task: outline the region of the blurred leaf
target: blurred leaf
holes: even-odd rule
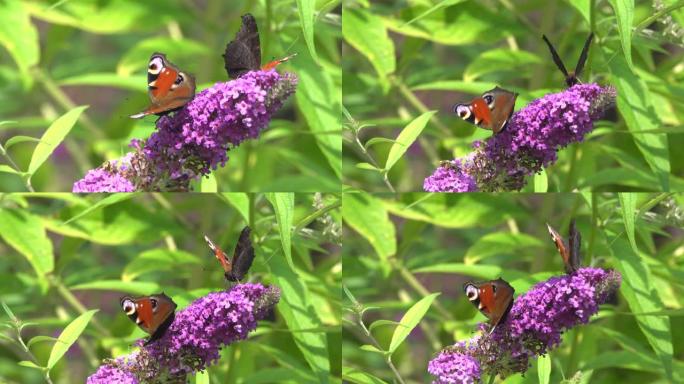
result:
[[[370,62],[380,77],[384,79],[396,70],[394,44],[388,35],[382,19],[378,16],[359,8],[353,8],[349,7],[344,9],[344,16],[342,22],[342,30],[344,38],[349,44],[364,55]]]
[[[318,63],[318,57],[316,50],[314,36],[314,19],[316,0],[296,0],[298,13],[303,36],[312,58]]]
[[[542,60],[535,54],[525,51],[498,48],[493,50],[485,51],[469,63],[463,74],[464,81],[470,81],[491,73],[499,72],[503,70],[520,72],[524,67],[528,67],[537,64],[542,63]]]
[[[2,304],[3,309],[8,316],[12,321],[18,321],[18,319],[10,308],[4,301],[0,301],[1,306]]]
[[[622,215],[626,231],[627,236],[634,252],[638,254],[638,250],[635,239],[635,224],[636,204],[636,200],[637,196],[633,193],[618,193]]]
[[[537,362],[538,378],[540,384],[548,384],[550,380],[551,368],[551,359],[548,353],[537,358]]]
[[[97,201],[93,204],[76,215],[64,222],[65,225],[75,221],[99,209],[119,203],[130,199],[135,197],[140,194],[134,193],[119,193],[117,194],[112,194],[101,199]]]
[[[315,328],[321,324],[312,303],[311,294],[308,288],[294,271],[276,252],[275,256],[267,258],[275,283],[282,290],[281,301],[278,305],[278,309],[289,329],[294,330]],[[328,347],[325,333],[303,332],[293,332],[292,336],[300,351],[320,382],[329,383],[330,364],[328,358]]]
[[[71,130],[83,111],[88,107],[82,106],[73,109],[63,115],[52,123],[43,135],[34,150],[31,159],[27,172],[32,175],[36,172],[41,165],[46,161],[55,149],[62,141]]]
[[[548,177],[546,172],[543,168],[539,173],[535,173],[533,181],[534,185],[534,192],[537,193],[544,193],[548,192]]]
[[[376,353],[381,355],[385,355],[386,353],[386,351],[379,349],[378,348],[374,346],[369,344],[367,344],[360,346],[359,349],[365,351],[373,353]]]
[[[290,267],[294,269],[294,264],[292,258],[291,244],[294,209],[294,193],[267,193],[266,196],[273,207],[275,212],[276,218],[280,232],[280,239],[285,256]]]
[[[16,144],[24,142],[40,142],[40,139],[38,139],[34,137],[29,136],[17,135],[18,136],[14,136],[7,140],[4,146],[5,150],[9,150],[8,149]]]
[[[430,8],[404,24],[407,25],[412,23],[423,18],[440,9],[446,7],[458,4],[463,2],[467,0],[442,0]]]
[[[403,342],[422,319],[428,310],[434,300],[440,293],[433,293],[423,298],[414,304],[404,315],[400,321],[400,325],[396,327],[392,337],[388,351],[392,354]]]
[[[375,251],[381,261],[381,267],[388,271],[387,259],[396,253],[396,239],[394,224],[390,221],[389,216],[382,203],[371,195],[364,193],[345,193],[343,196],[342,213],[345,223],[368,241]]]
[[[28,89],[33,82],[33,78],[29,72],[30,68],[38,64],[40,56],[39,37],[37,29],[31,22],[29,15],[26,10],[24,2],[16,0],[9,0],[0,2],[0,44],[2,44],[16,63],[19,69],[24,89]]]
[[[16,170],[10,166],[9,165],[1,164],[0,165],[0,172],[5,173],[20,175],[22,175],[26,174],[25,172],[21,172]]]
[[[82,314],[71,322],[62,332],[59,336],[51,351],[46,368],[52,369],[78,338],[84,330],[94,315],[94,314],[100,310],[91,310]]]
[[[214,175],[214,173],[208,173],[210,174],[201,177],[200,188],[200,192],[205,193],[216,193],[217,191],[217,184],[216,179]]]
[[[53,271],[54,265],[53,246],[40,219],[29,212],[25,210],[21,210],[8,208],[0,208],[0,237],[9,245],[25,257],[36,272],[36,274],[45,287],[47,286],[46,275]]]
[[[591,22],[591,5],[590,0],[568,0],[568,3],[574,7],[583,17],[586,22],[589,23]]]
[[[642,81],[631,73],[620,56],[616,56],[609,64],[614,75],[612,79],[617,89],[617,103],[618,109],[630,131],[646,130],[658,128],[660,123],[650,98],[648,89]],[[669,191],[669,174],[671,169],[669,161],[668,138],[666,134],[634,134],[634,140],[649,166],[658,177],[662,191]]]
[[[195,374],[195,384],[209,384],[210,382],[210,375],[208,370],[204,370],[206,371],[200,371]]]
[[[213,54],[203,43],[186,38],[178,39],[167,37],[156,37],[156,36],[139,41],[125,53],[121,57],[117,65],[117,75],[124,77],[128,77],[136,71],[145,72],[151,55],[156,52],[168,52],[170,57],[170,61],[177,63],[186,70],[189,70],[188,65],[180,65],[183,61],[192,62],[197,62],[197,58]],[[138,90],[147,90],[146,81],[138,83]]]
[[[413,120],[401,131],[396,140],[390,149],[385,166],[385,171],[389,171],[414,142],[423,130],[431,118],[437,111],[430,111],[422,114]]]
[[[632,27],[634,16],[634,0],[608,0],[615,12],[617,23],[617,28],[620,36],[620,40],[627,64],[632,72],[634,69],[631,52]]]
[[[591,370],[605,368],[618,367],[623,369],[627,369],[639,371],[654,372],[660,372],[660,370],[657,366],[657,361],[635,352],[627,351],[605,351],[586,362],[582,367],[583,370]]]
[[[45,342],[47,341],[54,342],[58,342],[58,339],[53,337],[47,336],[39,335],[30,339],[26,345],[29,348],[34,344],[41,342]]]
[[[374,137],[370,139],[363,146],[367,149],[373,145],[377,144],[378,143],[388,143],[392,144],[397,143],[397,142],[398,141],[387,138],[381,137]]]
[[[342,376],[343,380],[353,383],[360,384],[387,384],[386,382],[376,377],[369,373],[358,370],[359,369],[343,366],[342,369]]]
[[[543,247],[545,243],[533,236],[522,233],[498,232],[493,232],[484,235],[476,240],[468,249],[464,257],[464,264],[474,264],[479,261],[494,255],[503,254],[510,254],[522,251],[528,251],[528,248]]]
[[[88,73],[60,80],[59,84],[63,86],[67,86],[71,85],[76,86],[104,86],[127,90],[146,92],[147,90],[147,85],[146,76],[124,76],[114,73]]]
[[[250,211],[249,204],[249,198],[247,194],[243,193],[232,192],[230,193],[223,193],[220,195],[228,201],[240,214],[244,220],[244,222],[249,224]]]
[[[493,265],[480,264],[474,265],[468,265],[461,263],[444,263],[442,264],[437,264],[412,270],[412,273],[449,273],[460,274],[477,277],[484,279],[494,279],[501,275],[503,271],[501,267]]]
[[[382,319],[381,319],[374,321],[368,328],[368,329],[371,333],[375,328],[382,326],[386,326],[390,325],[397,326],[405,326],[400,323],[400,322]]]
[[[355,166],[356,168],[373,171],[378,172],[382,172],[382,169],[377,168],[371,164],[363,162],[364,163],[357,163]]]
[[[125,293],[133,295],[148,295],[161,290],[159,284],[152,282],[129,281],[113,280],[100,280],[96,281],[74,285],[69,287],[70,290],[101,290],[125,292]]]
[[[182,268],[183,265],[191,264],[202,265],[202,259],[194,254],[179,250],[157,249],[154,249],[143,252],[126,265],[122,273],[122,280],[127,281],[133,280],[139,276],[146,273],[158,271],[171,270],[178,268]]]
[[[34,363],[30,361],[21,361],[17,363],[18,365],[26,367],[31,368],[37,369],[42,371],[44,368],[40,366],[39,366]]]
[[[622,284],[620,289],[632,312],[639,313],[656,311],[662,309],[662,304],[655,290],[652,275],[647,265],[623,238],[612,237],[608,239],[612,253],[618,269],[622,275]],[[666,316],[645,316],[636,318],[640,329],[660,359],[667,377],[672,381],[673,367],[673,352],[672,337],[669,320]]]

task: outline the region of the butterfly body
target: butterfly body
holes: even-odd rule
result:
[[[469,301],[474,305],[489,319],[489,323],[492,327],[490,333],[495,329],[497,325],[504,321],[513,303],[514,288],[503,279],[499,279],[476,283],[470,282],[465,283],[463,287]]]
[[[255,255],[253,246],[250,239],[250,233],[251,231],[249,227],[245,227],[241,232],[233,254],[232,259],[229,259],[225,252],[221,248],[216,245],[205,235],[205,240],[224,270],[225,279],[231,282],[238,282],[242,280],[252,264]]]
[[[260,38],[256,21],[253,15],[249,14],[242,15],[242,24],[234,39],[227,44],[224,55],[225,68],[228,73],[229,77],[235,79],[250,71],[262,70],[265,71],[273,69],[278,65],[297,55],[292,54],[283,58],[272,61],[262,66],[261,61]]]
[[[580,267],[580,263],[581,259],[580,255],[581,243],[581,238],[580,233],[576,230],[575,221],[572,220],[569,227],[569,243],[566,244],[561,235],[547,223],[547,228],[556,247],[563,260],[566,273],[571,274],[577,271]]]
[[[139,326],[144,331],[151,336],[145,343],[146,345],[162,337],[175,318],[175,310],[177,306],[173,300],[163,293],[153,295],[135,298],[127,296],[120,299],[120,303],[122,308],[129,318]]]
[[[179,109],[189,102],[195,96],[195,81],[193,76],[182,71],[177,67],[166,59],[165,55],[160,53],[154,53],[151,57],[148,66],[148,93],[151,104],[143,112],[129,116],[132,118],[141,118],[148,115],[163,115]]]
[[[458,104],[454,106],[454,112],[461,118],[481,128],[491,130],[496,134],[505,129],[509,121],[514,109],[516,99],[518,94],[499,87],[497,86],[466,104]]]
[[[542,36],[549,49],[555,64],[564,75],[566,84],[569,88],[574,85],[580,83],[579,77],[582,71],[587,58],[590,45],[593,38],[593,33],[591,33],[586,40],[582,51],[574,71],[573,70],[569,71],[566,68],[557,52],[551,43],[545,35]]]

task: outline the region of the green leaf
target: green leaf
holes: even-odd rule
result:
[[[501,275],[503,271],[501,267],[493,265],[480,264],[474,265],[469,265],[461,263],[444,263],[442,264],[436,264],[412,270],[412,273],[447,273],[462,274],[476,277],[484,279],[494,279]]]
[[[30,339],[26,345],[29,348],[34,344],[47,341],[54,342],[58,341],[58,339],[53,337],[41,335],[39,335]]]
[[[381,201],[371,195],[364,193],[345,193],[343,196],[342,213],[345,223],[369,242],[380,259],[382,268],[388,271],[387,259],[396,253],[396,238],[394,225],[390,220],[388,214]]]
[[[249,196],[245,193],[232,192],[230,193],[224,193],[220,194],[221,197],[226,199],[226,201],[236,209],[240,214],[246,223],[249,223],[250,212],[249,203]]]
[[[425,17],[442,8],[458,4],[463,2],[467,0],[442,0],[427,10],[423,12],[409,21],[405,23],[402,27],[408,25]]]
[[[514,50],[501,48],[497,48],[492,50],[486,51],[481,54],[469,63],[463,74],[464,81],[471,81],[482,77],[487,74],[499,72],[503,70],[512,71],[520,71],[526,67],[541,63],[543,61],[536,55],[526,51]]]
[[[294,193],[269,193],[265,195],[274,209],[280,232],[280,237],[283,250],[286,258],[291,268],[294,268],[294,264],[292,258],[291,243],[294,209]]]
[[[349,382],[357,384],[388,384],[381,379],[376,377],[369,373],[361,371],[355,368],[344,366],[342,368],[342,378],[345,382]]]
[[[369,344],[367,344],[360,346],[359,349],[365,351],[378,354],[385,355],[387,352],[378,348],[374,346]]]
[[[38,32],[36,28],[31,22],[29,14],[26,9],[23,1],[0,1],[0,42],[10,54],[20,71],[24,89],[28,89],[31,85],[33,81],[29,69],[38,64],[40,55],[39,38]]]
[[[404,315],[400,321],[400,325],[395,328],[390,344],[389,350],[390,354],[394,353],[397,349],[411,332],[419,323],[426,313],[434,300],[440,293],[433,293],[423,298],[414,304]]]
[[[573,6],[583,17],[586,22],[589,23],[591,22],[591,5],[590,0],[568,0],[569,4]]]
[[[342,171],[342,135],[328,134],[316,134],[337,128],[341,129],[340,117],[342,113],[341,107],[342,103],[342,98],[340,87],[336,85],[330,71],[323,70],[310,61],[302,60],[299,64],[299,69],[297,73],[299,77],[298,88],[295,97],[300,110],[306,121],[309,129],[314,135],[317,144],[337,177],[341,179]],[[341,73],[336,74],[341,77]]]
[[[507,232],[493,232],[484,235],[476,240],[468,249],[464,257],[465,264],[473,264],[484,259],[495,255],[506,254],[510,254],[520,252],[529,252],[529,248],[539,248],[544,246],[546,242],[543,242],[536,237],[521,233],[516,234]]]
[[[400,323],[396,321],[387,320],[383,319],[381,319],[372,323],[368,328],[369,331],[373,331],[373,329],[377,328],[377,327],[390,325],[399,326],[405,326]]]
[[[303,280],[278,254],[272,257],[263,257],[268,261],[275,284],[282,290],[281,301],[278,306],[278,310],[287,325],[288,329],[312,329],[320,326],[321,321],[313,307],[314,304],[312,294]],[[322,383],[329,383],[330,364],[328,358],[328,348],[326,335],[322,332],[293,332],[292,336],[297,346],[318,379]]]
[[[48,369],[52,369],[68,350],[85,329],[91,319],[98,310],[91,310],[82,314],[71,322],[62,332],[59,336],[51,351],[48,361],[47,366]]]
[[[551,368],[551,359],[548,353],[539,357],[537,360],[537,370],[539,382],[541,384],[548,384],[550,380]]]
[[[655,289],[654,279],[648,266],[644,261],[623,238],[612,235],[607,239],[617,268],[622,275],[621,292],[628,304],[631,311],[637,313],[653,312],[662,309],[663,305]],[[660,360],[667,377],[672,381],[673,373],[673,353],[672,336],[669,318],[665,316],[637,316],[636,320],[642,332]]]
[[[196,58],[211,54],[210,50],[203,43],[189,39],[186,37],[180,39],[163,36],[156,36],[140,40],[120,57],[117,67],[116,75],[123,77],[127,77],[136,72],[145,73],[149,58],[152,52],[166,52],[173,55],[169,58],[175,63],[179,63],[187,62],[188,64],[197,62]],[[147,92],[146,82],[138,83],[137,90]],[[184,70],[191,72],[197,68],[194,68],[183,65]]]
[[[615,12],[617,23],[617,27],[620,37],[620,39],[626,61],[630,69],[633,71],[634,69],[631,52],[632,27],[634,16],[634,0],[608,0]]]
[[[23,172],[21,172],[16,170],[10,166],[9,165],[1,164],[0,165],[0,172],[5,173],[20,175],[26,174]]]
[[[634,252],[638,254],[638,250],[635,239],[635,225],[636,203],[636,199],[637,197],[635,193],[619,193],[618,195],[620,203],[622,215],[626,231],[627,236]]]
[[[363,146],[367,149],[373,145],[380,143],[388,143],[392,144],[397,143],[397,142],[398,141],[387,138],[381,137],[374,137],[367,141]]]
[[[161,290],[160,286],[157,283],[149,282],[127,281],[115,280],[98,280],[96,281],[79,284],[69,287],[70,290],[104,290],[124,292],[134,295],[147,295],[153,292],[157,292]]]
[[[71,110],[53,122],[45,132],[41,138],[32,155],[30,163],[27,172],[32,175],[36,172],[41,165],[46,161],[55,149],[62,141],[70,131],[83,111],[88,107],[82,105]]]
[[[548,177],[546,172],[543,168],[539,173],[535,173],[533,181],[534,185],[534,192],[537,193],[544,193],[548,192]]]
[[[300,24],[305,41],[311,56],[318,63],[318,57],[316,51],[314,36],[314,21],[315,7],[316,3],[315,0],[296,0]]]
[[[94,86],[103,87],[103,86],[127,90],[137,91],[141,91],[145,90],[146,76],[125,76],[115,73],[89,73],[75,76],[60,80],[58,84],[65,86],[71,85],[76,86]]]
[[[30,368],[37,369],[43,371],[44,369],[43,367],[39,366],[34,363],[30,361],[21,361],[17,363],[18,365]]]
[[[617,90],[617,107],[630,131],[648,130],[661,127],[661,123],[655,111],[648,88],[643,81],[630,72],[625,62],[619,55],[609,62],[613,76],[613,83]],[[669,178],[670,168],[668,144],[668,138],[666,134],[634,134],[633,138],[638,148],[651,169],[658,177],[662,191],[669,191]]]
[[[4,301],[0,301],[1,306],[2,304],[3,309],[8,316],[12,321],[16,321],[18,320],[14,313],[12,312],[10,308]]]
[[[117,194],[112,194],[101,199],[71,218],[64,222],[63,224],[66,225],[83,217],[99,209],[119,203],[130,199],[137,196],[137,193],[119,193]]]
[[[200,371],[195,374],[195,384],[209,384],[210,382],[210,375],[207,369],[204,371]]]
[[[394,43],[390,38],[382,18],[378,16],[359,8],[353,8],[349,7],[344,9],[344,16],[342,19],[342,31],[344,39],[355,49],[365,56],[370,62],[378,74],[382,79],[386,79],[388,75],[394,72],[396,68]]]
[[[425,127],[430,119],[437,111],[430,111],[422,114],[409,123],[400,133],[391,148],[388,155],[385,166],[385,170],[389,171],[403,155],[418,137]]]
[[[45,276],[54,270],[54,260],[52,243],[48,237],[44,226],[40,218],[33,215],[28,210],[23,210],[7,208],[0,208],[0,236],[3,240],[27,259],[35,271],[41,281],[46,284]]]
[[[40,142],[40,139],[38,139],[34,137],[29,136],[17,135],[19,136],[14,136],[7,140],[4,147],[6,151],[7,150],[16,144],[24,142]]]
[[[122,280],[126,281],[130,281],[135,279],[139,276],[146,273],[170,270],[187,267],[188,264],[202,265],[202,259],[196,255],[191,253],[179,250],[172,250],[159,248],[153,249],[143,252],[137,257],[130,261],[125,267],[122,273]]]
[[[213,173],[209,173],[211,174],[206,175],[201,178],[200,188],[200,192],[205,193],[216,193],[217,191],[217,182],[215,177]]]
[[[361,163],[357,163],[355,166],[355,167],[360,169],[378,172],[382,172],[382,169],[377,168],[371,164],[363,162]]]

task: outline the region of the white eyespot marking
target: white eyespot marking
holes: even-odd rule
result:
[[[469,301],[473,301],[477,300],[479,295],[479,291],[477,287],[473,285],[467,285],[466,288],[466,294],[468,298]]]
[[[124,311],[127,315],[131,315],[135,313],[136,309],[135,304],[132,300],[128,299],[127,299],[123,301],[122,306],[122,307]]]
[[[142,323],[143,322],[142,319],[141,320],[138,316],[136,319],[136,324],[138,324],[138,325]]]
[[[479,119],[476,115],[474,121],[475,125],[479,125],[481,121],[481,119]]]
[[[481,301],[478,305],[478,309],[481,310],[485,307],[484,306],[482,302]]]
[[[153,312],[156,313],[158,308],[158,301],[155,299],[151,299],[151,303]]]
[[[216,247],[212,241],[205,235],[204,238],[211,250],[213,251],[217,248]]]
[[[471,111],[469,106],[462,104],[460,104],[456,106],[455,111],[457,115],[461,118],[465,120],[469,119],[471,114]]]
[[[494,102],[495,100],[493,95],[488,93],[483,95],[483,98],[487,104],[490,110],[491,109],[494,107]]]
[[[149,87],[155,87],[156,85],[156,80],[153,81],[148,84]]]
[[[161,70],[163,67],[163,61],[161,57],[154,57],[150,62],[148,67],[148,71],[149,73],[154,75],[159,74]]]

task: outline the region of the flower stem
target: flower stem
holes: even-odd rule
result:
[[[635,28],[635,33],[639,33],[643,29],[664,15],[673,11],[680,8],[684,7],[684,0],[680,0],[680,1],[674,4],[668,6],[648,17],[639,23]]]
[[[342,205],[341,199],[339,199],[333,203],[315,211],[300,221],[295,227],[293,233],[297,233],[309,224],[318,218],[326,214],[326,213],[339,207]]]
[[[358,315],[358,323],[361,328],[366,336],[374,347],[382,351],[383,349],[379,343],[372,335],[363,322],[362,315],[360,312]],[[405,382],[391,360],[391,356],[387,356],[385,360],[391,370],[395,376],[398,382],[402,384],[405,384]]]
[[[78,313],[82,314],[87,312],[87,308],[82,304],[58,278],[52,276],[48,278],[50,283],[53,287],[55,287],[64,300],[68,302]],[[101,333],[107,336],[111,336],[111,332],[99,322],[96,318],[92,318],[91,322],[96,329]]]
[[[496,377],[496,374],[491,374],[488,382],[489,384],[493,384]]]
[[[398,270],[402,278],[415,290],[422,296],[426,296],[431,294],[423,285],[420,281],[417,280],[413,274],[396,260],[392,258],[390,261],[394,269]],[[451,313],[437,301],[433,301],[433,306],[445,317],[450,320],[454,320],[454,319]]]

